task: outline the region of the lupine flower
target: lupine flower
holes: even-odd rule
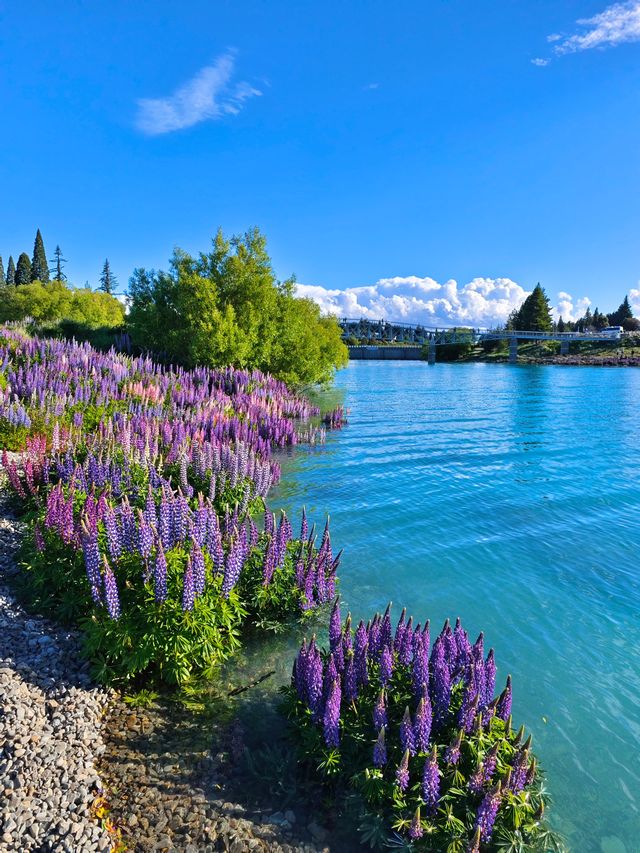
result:
[[[486,794],[481,803],[477,812],[475,824],[476,829],[480,829],[481,840],[486,844],[490,841],[496,817],[500,806],[502,795],[500,783]]]
[[[306,511],[303,506],[302,515],[301,528],[299,540],[303,541],[306,539],[308,532],[308,524],[307,520]]]
[[[472,836],[466,849],[466,853],[480,853],[481,834],[481,830],[479,826],[477,826]]]
[[[415,755],[416,751],[415,736],[409,708],[407,706],[400,726],[400,741],[403,750],[409,750],[411,755]]]
[[[380,625],[380,637],[379,644],[380,648],[391,647],[392,641],[392,632],[390,616],[391,603],[389,603],[386,609]]]
[[[529,764],[529,752],[527,748],[523,747],[517,752],[512,765],[512,770],[510,788],[515,794],[519,792],[525,787]]]
[[[454,766],[458,764],[461,756],[461,744],[463,735],[463,731],[459,731],[456,737],[444,752],[443,759],[447,765]]]
[[[469,777],[468,786],[469,791],[474,794],[478,794],[482,792],[484,784],[484,767],[481,761],[477,767],[473,774]]]
[[[195,597],[194,581],[192,565],[190,556],[187,556],[187,561],[183,579],[183,584],[182,607],[183,611],[189,611],[193,609]]]
[[[443,725],[449,710],[451,689],[449,668],[445,656],[445,650],[444,646],[439,637],[434,646],[432,658],[432,663],[433,669],[431,675],[431,694],[433,709],[434,721],[438,727]]]
[[[425,803],[427,814],[431,815],[435,813],[440,796],[440,772],[438,768],[437,751],[435,745],[425,761],[422,783],[422,797]]]
[[[306,685],[306,692],[310,709],[315,717],[319,717],[320,707],[322,702],[323,684],[323,669],[320,654],[316,646],[315,637],[313,637],[310,644],[307,656],[305,671]]]
[[[487,783],[490,781],[496,769],[499,745],[497,742],[486,754],[483,762],[484,772],[483,782]]]
[[[409,830],[409,837],[413,840],[419,840],[424,834],[421,823],[420,808],[419,805],[415,811]]]
[[[495,690],[496,671],[496,667],[493,648],[491,648],[486,659],[484,667],[485,681],[485,691],[483,699],[483,705],[488,705],[493,698]]]
[[[120,603],[117,585],[115,577],[105,555],[103,559],[104,564],[103,569],[104,591],[107,610],[111,619],[118,620],[120,616]]]
[[[406,608],[403,608],[399,621],[396,628],[393,647],[395,652],[399,652],[402,646],[406,627],[405,623],[406,613]]]
[[[382,689],[379,694],[378,699],[373,710],[373,723],[376,731],[383,727],[386,727],[388,723],[387,719],[385,695],[384,689]]]
[[[502,720],[506,721],[511,714],[512,700],[511,676],[509,675],[506,682],[506,686],[499,700],[496,712],[496,716]]]
[[[325,706],[323,721],[323,729],[325,742],[329,747],[338,748],[340,741],[339,723],[340,717],[341,692],[339,679],[335,679],[331,687]]]
[[[385,645],[380,658],[380,670],[379,675],[381,684],[384,688],[388,684],[391,679],[393,670],[393,658],[389,646]]]
[[[355,663],[357,680],[359,685],[363,685],[367,684],[369,680],[367,664],[368,636],[366,628],[363,621],[361,620],[356,631],[355,638]]]
[[[329,627],[329,638],[331,651],[334,651],[337,645],[341,642],[342,632],[342,624],[339,601],[339,597],[337,597],[331,612]]]
[[[384,726],[379,729],[378,737],[374,746],[373,753],[373,762],[375,767],[380,769],[384,767],[387,761],[387,755],[385,739],[385,728]]]
[[[417,708],[414,720],[414,733],[415,745],[417,752],[427,752],[428,748],[432,722],[432,712],[428,692],[425,692],[425,696],[421,698]]]
[[[206,582],[205,563],[203,552],[194,537],[192,545],[191,556],[193,572],[194,591],[197,595],[201,595],[204,591]]]
[[[409,759],[410,755],[409,750],[405,750],[402,758],[396,770],[395,776],[398,787],[403,793],[408,788],[410,775],[409,772]]]
[[[350,649],[345,659],[344,682],[344,690],[345,698],[349,703],[354,702],[358,695],[358,689],[355,665],[354,660],[354,652]]]
[[[154,568],[154,589],[155,601],[159,604],[165,601],[167,597],[167,563],[162,544],[159,538],[156,543],[156,554]]]

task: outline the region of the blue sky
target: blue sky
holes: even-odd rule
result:
[[[566,315],[587,304],[613,310],[627,291],[640,301],[640,2],[463,2],[456,0],[409,2],[188,2],[28,2],[0,4],[0,99],[4,124],[0,139],[0,255],[31,252],[35,228],[41,227],[49,257],[58,242],[69,260],[67,271],[72,282],[95,284],[107,255],[123,287],[134,266],[164,267],[175,244],[192,251],[203,249],[218,226],[231,233],[257,224],[267,235],[276,270],[283,279],[294,271],[305,291],[331,310],[445,320],[497,318],[539,280]]]

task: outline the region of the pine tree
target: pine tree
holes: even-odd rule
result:
[[[514,326],[517,330],[526,331],[530,331],[551,332],[553,326],[548,299],[544,290],[538,283],[532,292],[524,302],[519,310]]]
[[[15,279],[15,283],[18,285],[27,284],[31,282],[31,262],[28,255],[24,252],[19,257],[16,268]]]
[[[16,267],[12,256],[10,256],[7,267],[6,280],[7,285],[15,285]]]
[[[610,324],[616,326],[623,326],[626,320],[629,320],[633,318],[633,313],[627,296],[626,296],[616,311],[609,315]]]
[[[557,325],[557,329],[558,333],[564,333],[565,331],[565,324],[563,319],[560,315]]]
[[[111,295],[113,294],[117,282],[116,278],[111,271],[108,259],[105,259],[102,273],[100,277],[100,281],[99,290]]]
[[[6,284],[6,280],[3,262],[1,255],[0,258],[0,287],[4,287]]]
[[[68,261],[63,258],[61,249],[57,244],[54,254],[54,258],[50,262],[54,265],[55,273],[54,281],[66,281],[67,278],[63,271],[63,265]]]
[[[33,257],[31,265],[31,281],[35,281],[48,282],[50,277],[43,240],[41,234],[40,229],[38,229],[36,235],[34,243]]]

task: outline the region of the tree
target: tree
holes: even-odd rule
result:
[[[10,255],[7,267],[6,280],[7,285],[15,285],[15,281],[16,269],[14,261],[12,256]]]
[[[111,271],[108,259],[105,259],[101,276],[100,277],[100,284],[98,289],[112,296],[117,282],[117,280]]]
[[[563,319],[560,315],[557,325],[557,329],[558,333],[564,333],[565,331],[565,324]]]
[[[609,321],[611,325],[618,325],[623,326],[625,321],[633,318],[633,313],[627,296],[625,295],[624,299],[616,311],[609,315]]]
[[[58,244],[56,247],[54,254],[54,259],[50,260],[52,264],[54,264],[55,271],[54,280],[59,281],[66,281],[67,277],[63,272],[63,266],[67,261],[62,257],[62,253]]]
[[[609,324],[609,317],[605,314],[601,313],[597,307],[596,308],[593,314],[592,325],[595,330],[599,331],[608,326]]]
[[[530,295],[526,298],[513,321],[515,330],[527,330],[545,332],[551,332],[552,328],[552,322],[549,301],[543,288],[538,283]]]
[[[72,289],[60,281],[55,280],[43,283],[38,281],[7,289],[0,301],[0,322],[30,318],[39,323],[58,323],[65,320],[73,321],[84,326],[94,328],[102,326],[121,326],[124,320],[124,307],[115,297],[85,289]]]
[[[3,262],[1,255],[0,258],[0,287],[4,287],[6,284],[6,280]]]
[[[15,284],[20,285],[29,284],[31,281],[31,262],[28,255],[24,252],[19,257],[15,274]]]
[[[40,229],[38,229],[36,235],[34,243],[33,257],[31,265],[31,280],[34,281],[48,282],[50,277],[43,240],[41,234]]]

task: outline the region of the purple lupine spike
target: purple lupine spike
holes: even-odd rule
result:
[[[323,715],[323,731],[325,742],[329,747],[338,748],[340,741],[340,716],[341,694],[340,683],[339,678],[334,680],[329,692]]]
[[[510,788],[513,793],[519,793],[524,787],[526,783],[526,779],[529,766],[529,750],[524,747],[517,752],[512,765],[512,771],[511,775]]]
[[[142,511],[138,511],[139,520],[138,529],[138,541],[137,546],[139,551],[146,563],[151,555],[154,542],[153,531],[151,527],[148,523]]]
[[[345,656],[352,648],[352,621],[350,612],[349,612],[345,621],[344,629],[342,635],[342,641],[343,649]]]
[[[451,675],[455,671],[457,663],[458,653],[457,645],[450,624],[449,619],[446,619],[441,635],[445,651],[445,659],[448,665]]]
[[[428,658],[430,647],[430,620],[427,620],[425,624],[424,628],[422,632],[422,641],[424,652]]]
[[[100,603],[101,597],[101,574],[100,569],[101,563],[99,547],[96,533],[92,532],[83,524],[83,532],[82,543],[86,574],[89,584],[92,598],[95,604]]]
[[[443,757],[445,764],[452,766],[456,766],[461,758],[461,745],[463,737],[463,733],[461,729],[454,739],[445,750]]]
[[[377,732],[380,728],[388,726],[388,722],[386,708],[386,698],[384,689],[381,689],[378,698],[373,710],[373,722],[374,728]]]
[[[511,676],[507,675],[506,687],[500,696],[496,712],[496,716],[504,721],[506,721],[511,714],[512,704],[512,693]]]
[[[466,686],[463,695],[463,699],[457,717],[457,725],[466,733],[470,733],[478,707],[478,693],[472,681]]]
[[[409,750],[411,755],[416,755],[416,750],[414,730],[409,709],[407,706],[400,726],[400,741],[403,750]]]
[[[423,837],[424,833],[421,822],[420,810],[420,806],[418,806],[415,811],[408,832],[410,839],[415,841]]]
[[[440,797],[440,772],[438,767],[437,750],[435,745],[434,745],[425,762],[422,781],[422,795],[426,808],[427,813],[430,817],[437,811],[437,807]]]
[[[334,657],[332,653],[330,653],[328,661],[324,671],[323,682],[323,696],[325,703],[328,696],[332,684],[339,676]]]
[[[484,659],[484,632],[481,631],[477,639],[472,648],[473,653],[476,660],[480,660]]]
[[[393,647],[395,652],[399,652],[403,644],[406,627],[405,621],[406,615],[406,607],[403,609],[395,631]]]
[[[119,527],[118,526],[115,512],[112,506],[107,507],[103,520],[107,536],[107,543],[110,556],[112,560],[117,560],[120,556],[122,552],[122,545]]]
[[[424,753],[428,751],[429,741],[431,731],[432,719],[432,711],[428,694],[428,691],[422,699],[421,697],[414,719],[414,735],[416,751]]]
[[[492,700],[494,696],[496,675],[496,667],[493,647],[489,651],[489,652],[484,665],[485,685],[485,691],[483,699],[483,705],[488,705]]]
[[[221,591],[224,597],[228,598],[231,591],[239,580],[243,565],[242,544],[239,538],[236,538],[230,546],[225,565]]]
[[[451,688],[449,667],[445,657],[445,651],[443,643],[439,637],[434,644],[432,657],[431,694],[434,722],[438,728],[442,727],[446,721],[449,712]]]
[[[410,754],[408,750],[405,750],[399,765],[398,766],[395,774],[396,782],[400,791],[405,792],[409,785],[410,774],[409,773],[409,758]]]
[[[249,545],[251,549],[257,547],[259,539],[259,534],[258,529],[255,523],[251,517],[249,520]]]
[[[456,620],[454,631],[454,637],[456,642],[457,652],[457,667],[460,672],[464,671],[470,656],[471,650],[471,646],[469,642],[467,633],[462,627],[459,616]]]
[[[469,777],[468,784],[468,790],[473,794],[478,795],[483,791],[484,785],[484,767],[482,762],[479,762],[473,774]]]
[[[206,581],[206,575],[204,555],[197,541],[194,536],[192,544],[191,557],[193,572],[193,576],[194,590],[196,595],[200,595],[204,592]]]
[[[387,753],[385,739],[385,728],[384,726],[380,728],[376,742],[373,749],[373,763],[376,768],[380,769],[384,767],[387,761]]]
[[[355,654],[356,676],[359,685],[366,685],[369,680],[367,662],[368,640],[368,634],[363,621],[361,620],[356,631],[355,638]]]
[[[392,632],[390,615],[391,607],[391,601],[387,606],[384,616],[383,616],[380,628],[380,648],[382,649],[386,646],[391,647],[392,641]]]
[[[120,603],[116,579],[108,562],[106,556],[103,556],[103,573],[105,601],[109,617],[116,622],[120,616]]]
[[[393,671],[393,657],[389,646],[385,645],[380,656],[380,661],[379,676],[382,687],[386,687],[391,679]]]
[[[188,554],[183,580],[182,610],[185,612],[193,609],[195,597],[194,580],[191,558]]]
[[[492,835],[494,825],[500,805],[502,797],[502,793],[500,783],[488,792],[483,799],[478,809],[476,816],[475,827],[480,829],[481,839],[484,843],[488,843]]]
[[[423,686],[429,684],[429,661],[426,648],[424,642],[423,635],[417,630],[414,636],[412,670],[412,682],[415,697],[423,694]]]
[[[315,636],[311,640],[308,652],[305,675],[306,679],[306,694],[308,698],[309,707],[315,720],[319,719],[322,701],[323,687],[323,667],[321,657],[316,645]]]
[[[496,769],[499,744],[495,743],[487,753],[484,758],[483,764],[484,766],[484,775],[483,780],[486,784],[490,781]]]
[[[481,835],[481,831],[480,827],[476,827],[475,831],[469,841],[469,843],[466,849],[466,853],[480,853]]]
[[[303,506],[302,515],[300,537],[299,537],[301,541],[305,541],[307,537],[308,533],[308,523],[307,519],[306,510]]]
[[[399,661],[402,665],[407,666],[410,664],[412,658],[414,642],[413,618],[411,615],[404,629],[398,656]]]
[[[373,660],[377,660],[380,649],[380,617],[377,613],[368,628],[368,651],[369,657]]]
[[[346,701],[349,703],[355,702],[358,695],[358,688],[353,650],[349,650],[345,658],[344,683],[344,693]]]
[[[167,597],[167,562],[161,542],[159,538],[156,543],[156,555],[154,567],[154,589],[155,601],[159,604],[165,601]]]
[[[306,700],[306,673],[307,651],[306,639],[305,637],[297,657],[294,665],[293,680],[298,696],[300,700]]]

